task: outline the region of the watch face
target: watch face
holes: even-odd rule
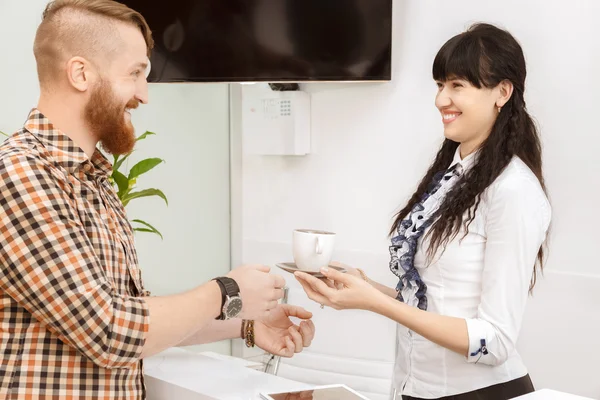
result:
[[[229,303],[227,307],[227,311],[226,313],[229,318],[232,318],[237,316],[242,310],[242,302],[241,298],[237,297],[232,297],[234,298],[231,298]]]

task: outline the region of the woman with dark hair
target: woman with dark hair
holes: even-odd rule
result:
[[[404,399],[509,399],[535,390],[526,368],[515,349],[528,295],[536,282],[536,263],[541,269],[544,257],[543,248],[551,218],[551,209],[546,194],[542,171],[541,145],[536,127],[526,109],[524,98],[526,67],[522,48],[509,32],[488,24],[476,24],[445,43],[436,56],[433,65],[433,77],[438,87],[435,103],[443,119],[445,140],[434,161],[410,199],[397,215],[391,230],[390,269],[400,280],[395,290],[371,281],[362,270],[346,266],[346,275],[326,268],[322,271],[328,279],[320,280],[304,273],[295,273],[310,299],[337,309],[363,309],[375,312],[398,322],[398,346],[395,370],[395,386]]]

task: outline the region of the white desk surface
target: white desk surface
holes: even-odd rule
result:
[[[146,381],[148,400],[201,400],[215,399],[224,400],[258,400],[260,393],[310,389],[312,386],[261,372],[244,366],[239,363],[225,360],[221,360],[177,348],[172,348],[144,360],[144,369]]]
[[[144,366],[147,390],[148,400],[169,400],[173,399],[182,400],[256,400],[260,399],[259,393],[268,393],[309,389],[313,386],[264,373],[248,367],[244,360],[231,360],[224,357],[217,357],[199,354],[178,348],[171,348],[157,355],[144,360]],[[560,392],[548,389],[542,389],[532,393],[518,397],[512,400],[595,400],[588,398]]]
[[[594,400],[589,398],[574,395],[547,389],[541,389],[529,394],[517,397],[512,400]]]

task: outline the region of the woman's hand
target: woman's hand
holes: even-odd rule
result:
[[[330,265],[343,268],[346,270],[346,274],[362,279],[367,282],[376,289],[388,296],[394,298],[398,297],[398,293],[393,287],[389,287],[383,284],[381,284],[368,278],[364,272],[360,269],[351,267],[348,265],[338,262],[331,262]],[[343,285],[340,283],[335,283],[328,279],[324,279],[324,282],[329,286],[333,288],[341,289]]]
[[[345,273],[359,278],[364,279],[358,269],[342,263],[337,261],[331,261],[329,265],[337,267],[342,268],[346,271]],[[339,289],[343,289],[343,284],[340,282],[336,282],[330,279],[326,278],[322,278],[322,281],[326,283],[329,287]]]
[[[294,274],[311,300],[338,310],[345,309],[358,309],[373,310],[374,306],[381,299],[382,293],[360,277],[360,273],[356,270],[357,276],[353,273],[344,273],[328,268],[323,268],[321,272],[329,282],[321,280],[311,275],[300,272]],[[348,266],[340,265],[349,271]]]

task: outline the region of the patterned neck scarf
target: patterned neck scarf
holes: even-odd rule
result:
[[[463,173],[463,168],[460,163],[456,163],[446,170],[435,175],[426,192],[403,221],[399,225],[397,229],[397,236],[393,237],[389,248],[391,256],[390,269],[400,279],[396,288],[398,292],[398,300],[427,311],[426,285],[422,280],[414,264],[414,259],[420,239],[427,228],[434,222],[437,211],[445,195]]]

